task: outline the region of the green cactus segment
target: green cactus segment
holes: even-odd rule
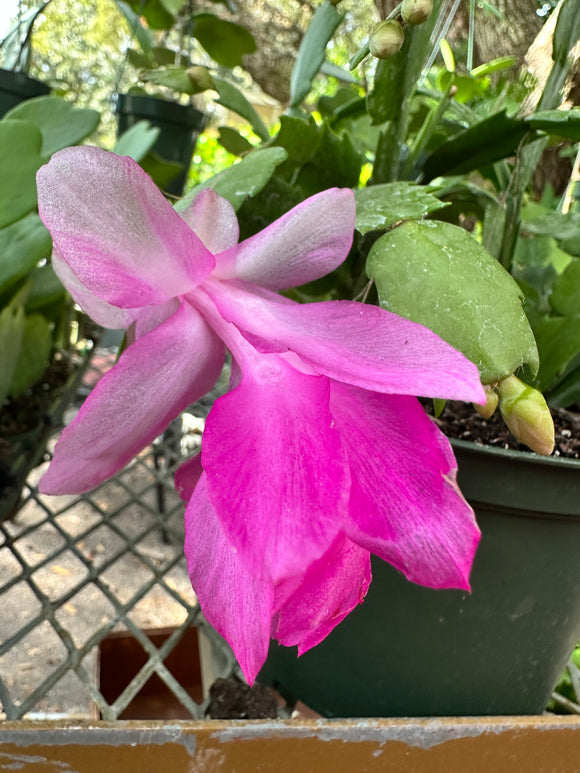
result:
[[[492,256],[464,230],[448,223],[431,221],[417,222],[409,221],[379,238],[369,253],[366,273],[375,280],[381,306],[426,326],[463,353],[478,366],[483,384],[493,383],[511,374],[525,363],[536,374],[539,364],[535,339],[522,307],[522,294],[517,284]]]

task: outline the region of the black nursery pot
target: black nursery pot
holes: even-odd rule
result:
[[[165,187],[166,192],[176,196],[181,196],[185,185],[189,168],[199,133],[205,128],[206,116],[191,106],[186,106],[145,95],[119,94],[116,99],[115,111],[118,116],[118,136],[142,120],[146,120],[153,126],[161,130],[158,138],[152,148],[152,152],[165,160],[181,164],[181,171]]]
[[[24,101],[35,97],[44,96],[50,93],[50,87],[46,84],[40,81],[33,79],[21,72],[15,72],[10,70],[0,69],[0,118],[4,115],[12,108]]]
[[[373,559],[373,579],[365,602],[346,618],[322,644],[297,659],[296,650],[272,645],[267,663],[258,678],[291,699],[298,699],[328,717],[500,715],[541,713],[580,635],[580,462],[483,447],[453,440],[462,491],[474,509],[483,534],[471,575],[472,593],[430,590],[409,582],[385,562]]]

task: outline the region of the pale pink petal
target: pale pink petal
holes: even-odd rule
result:
[[[237,551],[226,537],[221,524],[208,498],[206,474],[202,474],[198,482],[185,515],[185,550],[191,582],[206,619],[231,646],[248,681],[251,685],[267,657],[269,644],[273,597],[273,586],[271,581],[257,579],[248,572]]]
[[[220,196],[212,189],[206,188],[199,193],[188,207],[179,213],[189,226],[201,240],[207,249],[215,255],[227,250],[238,243],[239,235],[239,227],[234,208],[227,199]]]
[[[284,585],[288,584],[294,587],[292,580],[281,583],[276,589],[274,608],[278,607],[283,598],[281,608],[274,614],[272,624],[272,636],[285,646],[297,646],[299,655],[318,644],[365,598],[371,579],[370,553],[340,534],[327,553],[310,566],[296,589],[286,598]]]
[[[224,351],[222,344],[208,327],[201,316],[188,304],[183,304],[172,317],[127,348],[117,363],[99,382],[84,404],[74,421],[64,430],[56,447],[53,461],[40,483],[40,490],[47,494],[78,493],[89,490],[118,471],[137,453],[156,438],[178,414],[210,389],[218,378],[223,363]]]
[[[358,544],[392,564],[410,580],[434,588],[469,588],[469,574],[480,535],[472,510],[461,494],[456,483],[456,463],[448,441],[414,398],[373,393],[333,382],[331,390],[331,411],[347,447],[353,483],[351,491],[350,520],[345,532]]]
[[[52,237],[58,253],[88,290],[112,305],[128,308],[156,304],[192,289],[210,273],[214,264],[213,257],[169,203],[146,173],[130,158],[117,156],[97,147],[70,147],[54,154],[49,164],[40,169],[37,176],[39,212]]]
[[[374,391],[416,395],[485,403],[485,396],[477,368],[473,363],[427,328],[378,307],[349,301],[338,301],[304,304],[291,303],[286,299],[279,301],[275,294],[235,282],[207,282],[207,288],[223,317],[237,326],[252,345],[263,352],[294,352],[311,367],[330,378]]]
[[[202,465],[208,476],[209,495],[230,541],[235,545],[248,568],[256,576],[268,576],[275,582],[292,575],[302,573],[309,564],[321,556],[333,541],[346,515],[350,481],[345,457],[328,408],[329,382],[325,377],[302,375],[279,357],[255,354],[241,361],[242,379],[236,388],[216,401],[208,417],[202,441]]]
[[[216,258],[215,276],[221,278],[239,278],[274,290],[296,286],[312,281],[328,274],[343,262],[351,248],[355,218],[354,193],[348,189],[331,189],[322,192],[301,203],[266,228]]]
[[[56,274],[73,299],[87,315],[91,317],[95,322],[103,327],[113,329],[120,329],[128,327],[137,317],[140,309],[119,308],[108,303],[95,295],[82,284],[65,261],[61,257],[55,248],[52,255],[52,266]]]

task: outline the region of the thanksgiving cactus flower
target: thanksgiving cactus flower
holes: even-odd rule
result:
[[[129,346],[88,397],[74,421],[63,432],[39,488],[46,494],[86,492],[115,473],[157,436],[179,413],[213,387],[228,349],[233,359],[230,391],[216,401],[208,417],[200,455],[182,465],[175,480],[186,502],[186,553],[192,583],[208,621],[230,642],[250,683],[265,660],[271,636],[303,652],[321,641],[364,597],[371,579],[370,553],[391,563],[411,580],[435,588],[466,588],[479,533],[471,510],[456,487],[456,464],[448,442],[412,395],[485,402],[476,367],[428,329],[379,308],[348,301],[298,304],[276,293],[326,275],[344,260],[352,242],[355,208],[351,190],[329,189],[303,202],[261,232],[239,243],[238,223],[232,206],[210,189],[203,190],[183,212],[177,212],[135,162],[95,148],[83,147],[59,151],[38,174],[39,211],[54,240],[53,267],[74,299],[99,325],[128,329]]]

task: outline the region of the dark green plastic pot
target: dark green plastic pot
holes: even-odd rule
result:
[[[18,104],[28,99],[46,95],[50,93],[50,87],[44,83],[29,77],[23,73],[0,69],[0,118]]]
[[[116,99],[115,111],[118,116],[118,136],[139,122],[145,120],[161,130],[158,138],[152,148],[152,152],[166,161],[175,162],[181,166],[181,170],[164,188],[166,192],[176,196],[182,196],[198,135],[205,128],[206,116],[191,106],[186,106],[145,95],[119,94]]]
[[[580,634],[580,462],[487,448],[459,441],[453,443],[458,462],[460,487],[474,508],[483,535],[472,570],[472,595],[458,591],[434,591],[408,582],[396,570],[380,560],[373,560],[373,580],[365,602],[346,618],[322,644],[297,659],[296,650],[273,645],[259,680],[274,685],[286,697],[299,700],[328,717],[385,716],[526,715],[542,712]]]

